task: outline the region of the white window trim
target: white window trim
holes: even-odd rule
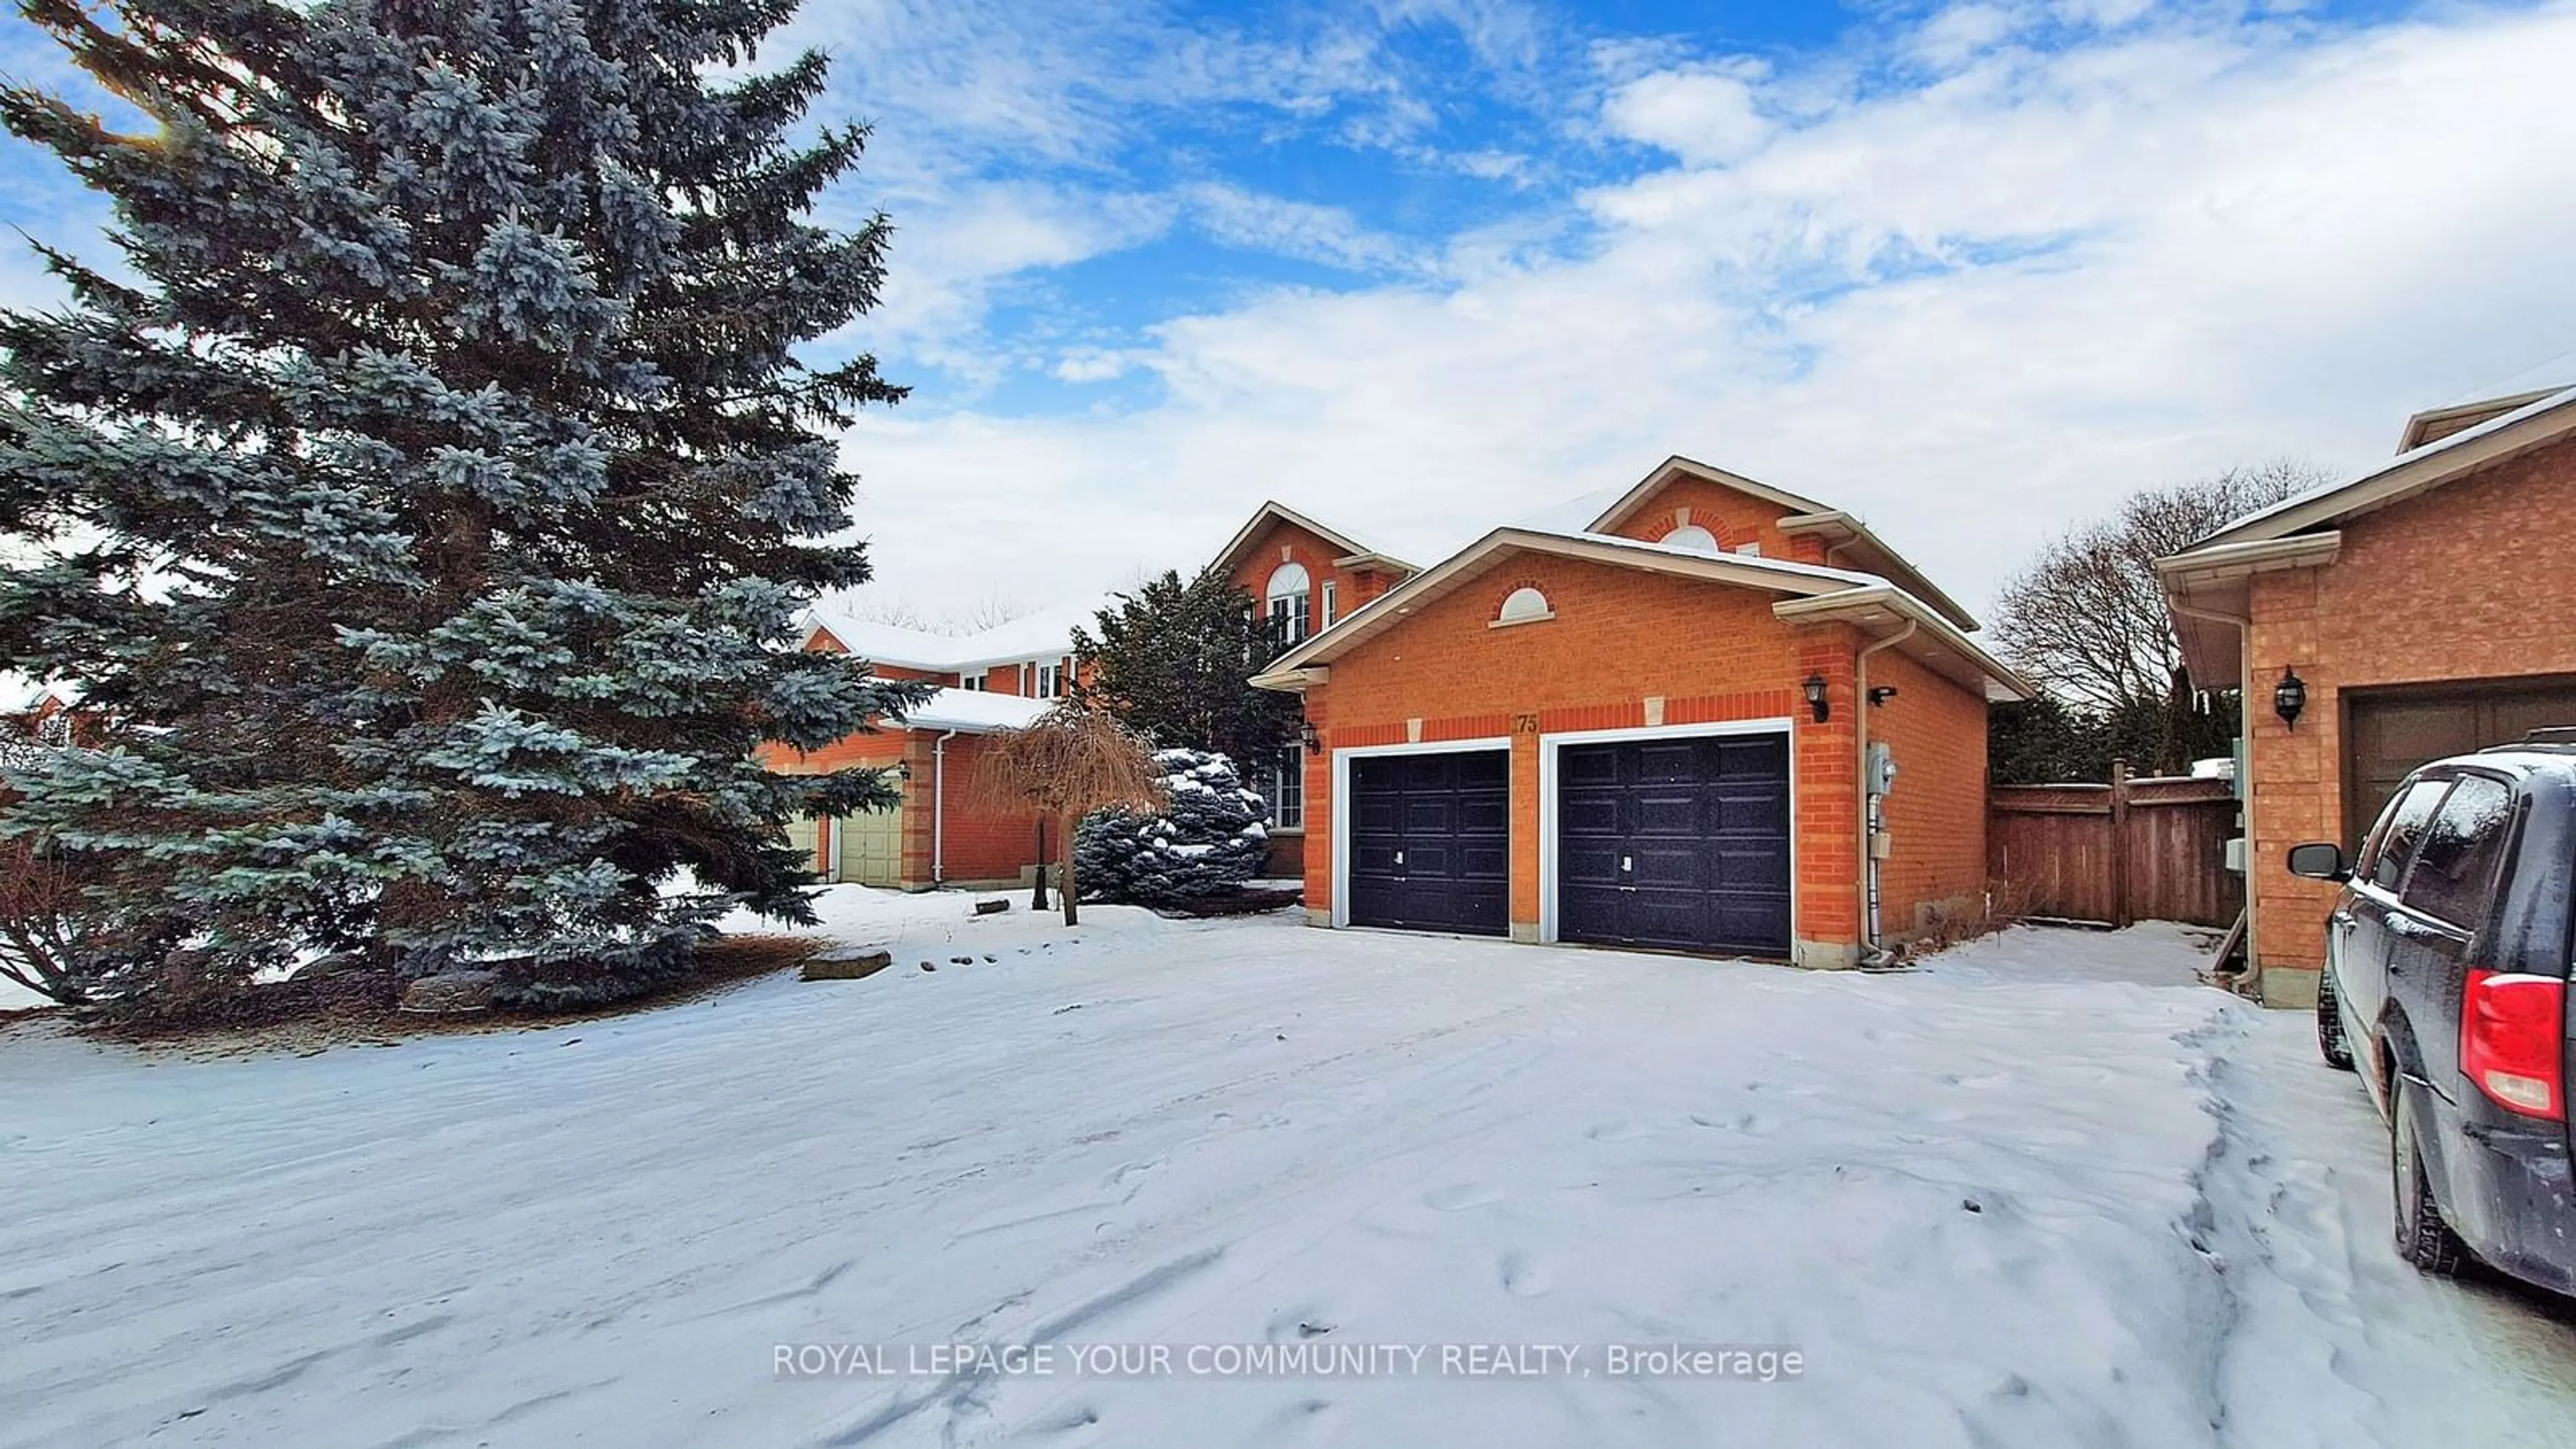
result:
[[[1701,737],[1776,734],[1785,737],[1788,746],[1789,898],[1791,960],[1796,958],[1802,894],[1798,872],[1800,849],[1798,822],[1798,737],[1795,717],[1778,717],[1753,720],[1550,733],[1538,736],[1540,942],[1553,944],[1559,942],[1558,861],[1558,811],[1559,753],[1563,746]],[[1336,905],[1340,900],[1337,880]]]
[[[1336,614],[1336,582],[1331,579],[1325,579],[1321,586],[1319,626],[1317,632],[1331,628]]]
[[[1267,815],[1272,817],[1265,821],[1265,828],[1272,834],[1304,834],[1307,802],[1303,775],[1304,753],[1302,744],[1291,744],[1272,763],[1272,790],[1265,802]],[[1287,762],[1288,752],[1295,752],[1298,783],[1298,822],[1292,825],[1278,820],[1280,784],[1291,771]]]
[[[1332,753],[1330,817],[1331,841],[1331,889],[1330,924],[1335,928],[1348,928],[1350,761],[1359,758],[1410,754],[1465,753],[1500,750],[1508,756],[1512,737],[1504,736],[1444,741],[1336,748]],[[1507,862],[1510,847],[1507,786]],[[1507,886],[1506,931],[1509,927],[1509,903]]]

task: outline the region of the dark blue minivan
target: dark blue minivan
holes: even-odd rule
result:
[[[2390,1130],[2397,1247],[2406,1258],[2429,1271],[2452,1272],[2472,1256],[2513,1277],[2565,1294],[2576,1294],[2576,1185],[2571,1184],[2568,1084],[2576,1071],[2576,1019],[2571,1019],[2571,875],[2576,873],[2576,744],[2549,742],[2509,746],[2435,762],[2407,777],[2350,863],[2334,843],[2301,844],[2288,853],[2291,873],[2344,884],[2330,919],[2318,1007],[2319,1048],[2330,1065],[2358,1070]]]

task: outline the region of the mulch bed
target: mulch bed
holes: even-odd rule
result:
[[[699,949],[699,970],[691,977],[646,995],[610,1004],[553,1011],[499,1005],[482,1012],[438,1015],[401,1012],[398,1007],[404,983],[388,971],[345,971],[310,980],[291,978],[140,1018],[65,1017],[79,1032],[97,1039],[150,1047],[205,1048],[222,1055],[286,1049],[314,1053],[336,1044],[393,1045],[406,1037],[550,1028],[623,1016],[702,998],[764,976],[796,968],[826,943],[810,938],[748,934],[711,941]]]

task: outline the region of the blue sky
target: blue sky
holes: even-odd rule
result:
[[[831,117],[875,124],[874,154],[832,204],[850,217],[882,205],[899,225],[887,306],[831,345],[872,347],[915,395],[847,440],[881,570],[878,605],[936,617],[1052,602],[1203,558],[1266,496],[1419,562],[1564,497],[1629,482],[1678,451],[1855,509],[1975,607],[2035,544],[2131,490],[2281,454],[2352,468],[2387,450],[2405,413],[2529,377],[2576,376],[2576,106],[2576,6],[2139,4],[2139,0],[2013,0],[1960,4],[1536,4],[1505,0],[1197,6],[1118,0],[810,0],[784,42],[820,44],[837,58]],[[9,222],[50,240],[94,238],[98,210],[38,155],[0,152]],[[0,66],[24,78],[57,70],[40,37],[9,21]],[[0,296],[24,303],[46,290],[18,248],[0,256]]]

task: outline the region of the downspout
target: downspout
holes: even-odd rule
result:
[[[1859,798],[1859,880],[1863,887],[1860,905],[1861,963],[1874,964],[1886,958],[1879,942],[1880,863],[1872,847],[1877,828],[1868,778],[1868,756],[1870,747],[1868,664],[1872,655],[1907,641],[1919,631],[1919,621],[1909,619],[1902,630],[1858,650],[1855,661],[1855,726],[1856,748],[1855,777]]]
[[[2254,759],[2251,738],[2254,694],[2253,685],[2254,667],[2250,615],[2241,616],[2184,604],[2168,593],[2165,600],[2173,612],[2201,620],[2227,625],[2238,632],[2240,645],[2238,761],[2241,777],[2235,782],[2244,825],[2245,971],[2238,990],[2250,992],[2256,1001],[2261,1001],[2261,964],[2256,950],[2258,909],[2256,888]]]
[[[951,729],[934,739],[933,827],[931,884],[936,887],[944,882],[944,817],[945,799],[944,778],[945,744],[960,732],[955,729]]]

